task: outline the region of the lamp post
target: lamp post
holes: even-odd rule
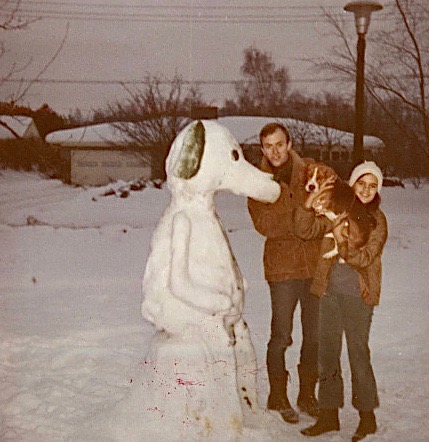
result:
[[[355,23],[358,36],[357,49],[356,76],[355,109],[354,143],[352,157],[353,165],[362,162],[364,159],[363,133],[364,123],[364,73],[365,55],[366,41],[365,36],[369,26],[372,12],[381,10],[383,7],[378,1],[351,1],[344,7],[344,11],[353,12],[355,16]]]

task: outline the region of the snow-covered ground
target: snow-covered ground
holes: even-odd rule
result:
[[[7,171],[0,174],[0,441],[52,442],[70,439],[82,423],[91,421],[130,393],[133,379],[146,352],[154,328],[140,317],[141,284],[152,232],[170,197],[167,189],[146,188],[125,198],[101,195],[109,188],[80,189],[67,186],[58,181],[42,179],[38,175]],[[417,191],[410,185],[405,188],[383,188],[382,205],[388,218],[390,234],[384,253],[384,277],[381,303],[374,315],[371,339],[372,357],[378,383],[381,405],[377,413],[380,430],[366,441],[429,441],[428,421],[429,401],[428,315],[429,197],[429,185]],[[249,324],[258,359],[259,396],[262,404],[266,401],[268,386],[265,363],[266,344],[269,336],[270,306],[267,286],[263,278],[262,263],[263,238],[255,232],[246,209],[246,199],[225,193],[216,197],[218,212],[227,230],[236,257],[249,286],[246,297],[245,318]],[[347,403],[341,413],[342,431],[320,436],[319,441],[348,441],[358,422],[357,412],[350,405],[349,370],[345,352],[343,352]],[[297,395],[297,364],[301,337],[297,314],[293,346],[287,353],[288,368],[291,372],[290,395],[294,403]],[[286,425],[278,437],[279,441],[308,441],[298,430],[314,422],[307,416],[302,416],[299,425]],[[149,433],[144,442],[154,440]]]

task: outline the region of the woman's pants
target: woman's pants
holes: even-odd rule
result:
[[[342,347],[342,336],[345,332],[352,379],[352,405],[360,411],[371,411],[379,405],[376,383],[370,359],[370,352],[368,344],[370,328],[373,314],[373,307],[365,304],[360,296],[328,291],[320,302],[320,330],[319,353],[319,408],[333,409],[342,407],[344,403],[343,380],[341,370],[340,359]]]

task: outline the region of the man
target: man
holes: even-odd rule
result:
[[[270,388],[267,407],[280,412],[284,420],[290,423],[297,423],[299,419],[297,412],[292,408],[287,395],[287,387],[288,373],[286,369],[285,354],[287,347],[292,344],[293,315],[299,300],[301,308],[301,321],[303,338],[298,369],[300,388],[297,403],[301,411],[316,417],[318,413],[318,405],[315,396],[315,386],[317,381],[318,323],[319,301],[309,290],[319,253],[320,240],[303,240],[292,234],[292,215],[295,207],[304,203],[306,196],[303,180],[303,170],[308,159],[301,158],[292,148],[292,141],[288,131],[282,124],[272,123],[263,127],[259,134],[263,154],[260,170],[272,173],[281,186],[281,194],[278,200],[272,204],[248,200],[248,208],[256,230],[266,238],[264,253],[264,264],[265,278],[269,284],[272,310],[271,335],[267,351],[267,366]]]

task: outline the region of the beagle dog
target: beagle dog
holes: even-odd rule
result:
[[[345,234],[353,233],[349,237],[349,241],[353,243],[353,247],[357,248],[361,247],[368,241],[371,230],[375,227],[375,219],[368,211],[365,206],[356,196],[352,188],[335,173],[334,169],[322,163],[311,163],[306,166],[304,177],[304,184],[306,192],[318,192],[322,183],[328,180],[332,181],[332,187],[323,192],[323,202],[314,208],[317,215],[322,216],[326,216],[330,221],[334,222],[341,213],[347,213],[347,218],[345,222],[345,227],[349,231]],[[338,248],[334,239],[335,244],[333,249],[322,256],[327,259],[332,258],[338,254]],[[324,237],[334,238],[332,232],[328,232]]]

